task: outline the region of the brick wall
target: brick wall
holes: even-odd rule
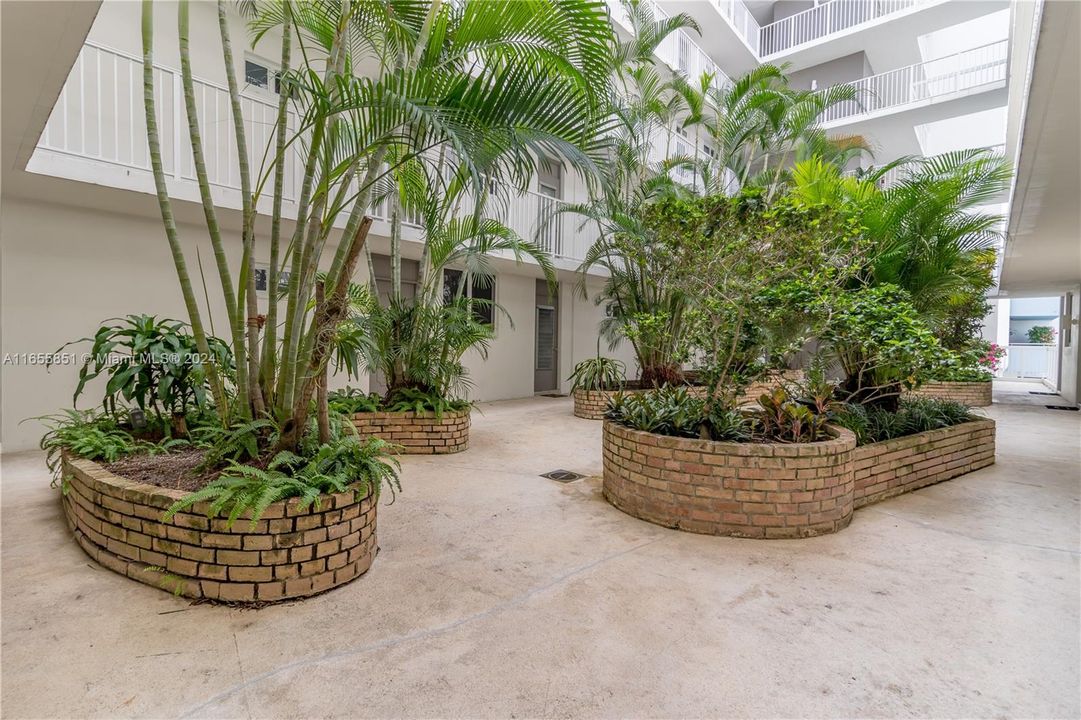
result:
[[[461,452],[468,448],[470,417],[469,410],[444,412],[438,420],[435,413],[395,412],[380,412],[358,413],[352,416],[353,423],[362,437],[377,436],[384,440],[401,446],[404,454],[444,454]]]
[[[856,448],[853,434],[839,428],[833,440],[808,444],[770,444],[728,443],[669,437],[638,431],[605,420],[603,439],[603,490],[607,500],[626,513],[661,525],[700,533],[758,538],[794,538],[834,532],[848,525],[854,508],[958,476],[995,463],[995,426],[992,420],[978,420],[947,428]]]
[[[803,444],[761,444],[718,442],[670,437],[637,431],[605,420],[603,437],[604,493],[609,502],[631,515],[662,525],[700,533],[758,538],[795,538],[835,532],[849,524],[853,507],[853,478],[850,459],[856,442],[851,432],[839,429],[835,438],[823,442]]]
[[[593,420],[602,419],[609,400],[618,391],[584,390],[578,389],[573,392],[574,404],[574,415],[581,418]]]
[[[955,477],[991,465],[995,462],[995,422],[989,418],[859,447],[853,452],[853,466],[855,477],[855,506],[859,507]]]
[[[992,405],[992,385],[991,381],[981,382],[949,382],[929,381],[910,393],[912,395],[939,398],[959,402],[970,407],[983,407]]]
[[[229,529],[224,518],[207,518],[205,502],[194,506],[191,513],[177,513],[167,524],[160,519],[165,510],[186,493],[124,480],[91,461],[70,457],[64,460],[66,487],[62,502],[67,520],[80,546],[101,565],[138,581],[189,597],[241,602],[272,601],[309,596],[349,582],[368,570],[376,553],[376,501],[370,496],[358,500],[353,492],[324,496],[318,510],[313,505],[301,511],[295,499],[271,504],[252,528],[250,520],[240,519]]]

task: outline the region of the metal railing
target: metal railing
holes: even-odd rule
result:
[[[149,172],[150,164],[143,99],[143,71],[141,58],[88,42],[81,49],[38,143],[40,147],[59,153]],[[195,78],[193,83],[209,183],[219,187],[239,189],[238,150],[226,87]],[[164,172],[175,179],[195,181],[196,176],[186,120],[179,71],[155,65],[155,83],[157,119]],[[276,98],[246,93],[241,97],[252,173],[263,165],[263,149],[273,146],[277,112]],[[286,157],[284,198],[294,200],[300,171],[292,153]],[[295,129],[295,116],[290,112],[288,124]]]
[[[756,55],[761,55],[761,27],[742,0],[711,0],[712,4],[729,23],[736,32]]]
[[[797,46],[815,41],[835,33],[890,15],[931,3],[938,0],[832,0],[761,27],[759,34],[759,54],[763,57],[782,52]]]
[[[1025,344],[1009,343],[1007,351],[1006,366],[1002,374],[1006,378],[1036,379],[1047,380],[1053,384],[1057,384],[1058,378],[1058,346],[1053,344]]]
[[[89,41],[82,47],[39,141],[38,148],[66,156],[137,171],[148,179],[151,171],[143,99],[142,59]],[[528,240],[535,241],[555,257],[582,260],[596,235],[578,232],[579,219],[563,214],[548,222],[543,222],[562,201],[534,192],[507,191],[503,202],[491,202],[490,213]],[[193,83],[208,177],[214,187],[240,192],[238,152],[227,88],[196,78]],[[178,70],[155,65],[156,110],[164,170],[171,182],[195,184],[196,177]],[[264,163],[264,153],[273,153],[277,113],[277,96],[248,91],[242,94],[249,158],[254,175]],[[284,199],[291,204],[300,188],[302,168],[294,151],[286,157]],[[388,220],[389,206],[385,200],[373,204],[369,214],[378,219]],[[420,228],[421,219],[416,212],[404,212],[403,225]],[[295,115],[289,114],[290,129],[295,131]],[[461,213],[473,211],[469,202],[463,204]],[[268,211],[269,200],[261,203],[260,212]]]
[[[856,89],[857,98],[834,105],[822,113],[821,122],[825,124],[891,109],[994,83],[1005,82],[1009,40],[1002,40],[933,60],[908,66],[848,83]]]

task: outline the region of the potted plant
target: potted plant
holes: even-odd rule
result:
[[[578,417],[589,419],[602,419],[609,399],[624,388],[626,368],[624,363],[618,360],[600,356],[598,340],[598,352],[596,357],[587,359],[576,364],[570,377],[571,389],[574,400],[574,414]]]

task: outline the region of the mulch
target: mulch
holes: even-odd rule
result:
[[[140,454],[129,456],[115,462],[102,465],[110,472],[129,480],[165,488],[191,492],[201,489],[222,474],[220,468],[197,472],[196,469],[205,456],[205,449],[187,449],[174,452],[154,455]]]

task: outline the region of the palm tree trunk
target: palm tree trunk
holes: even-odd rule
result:
[[[165,179],[156,116],[153,59],[153,0],[143,0],[141,30],[143,49],[143,91],[149,154],[159,207],[186,309],[199,352],[206,357],[211,357],[201,317],[181,246]],[[223,417],[228,415],[228,401],[216,366],[209,362],[206,367],[208,379],[219,412]]]
[[[254,200],[252,196],[248,148],[228,26],[228,20],[224,0],[218,0],[218,16],[223,55],[237,147],[242,199],[242,243],[243,249],[240,278],[238,288],[238,321],[240,317],[240,307],[246,310],[247,348],[247,367],[246,371],[247,391],[252,413],[256,418],[265,415],[265,408],[259,382],[259,338],[260,326],[258,315],[254,267],[254,227],[255,213]],[[183,4],[187,4],[188,0],[182,0]]]
[[[237,400],[235,408],[243,417],[250,417],[249,398],[247,392],[247,370],[243,323],[238,312],[229,265],[224,246],[209,183],[201,139],[191,66],[189,34],[189,0],[181,0],[178,7],[178,28],[182,87],[196,176],[211,244],[224,297],[236,365],[237,379]]]
[[[277,321],[281,230],[284,178],[287,164],[285,155],[288,133],[288,114],[289,92],[283,83],[279,89],[276,137],[275,168],[270,245],[270,259],[267,282],[268,308],[264,330],[262,358],[262,383],[265,393],[270,394],[274,391],[277,360]],[[287,73],[290,67],[291,49],[291,0],[283,0],[282,7],[284,19],[282,31],[281,74]]]

